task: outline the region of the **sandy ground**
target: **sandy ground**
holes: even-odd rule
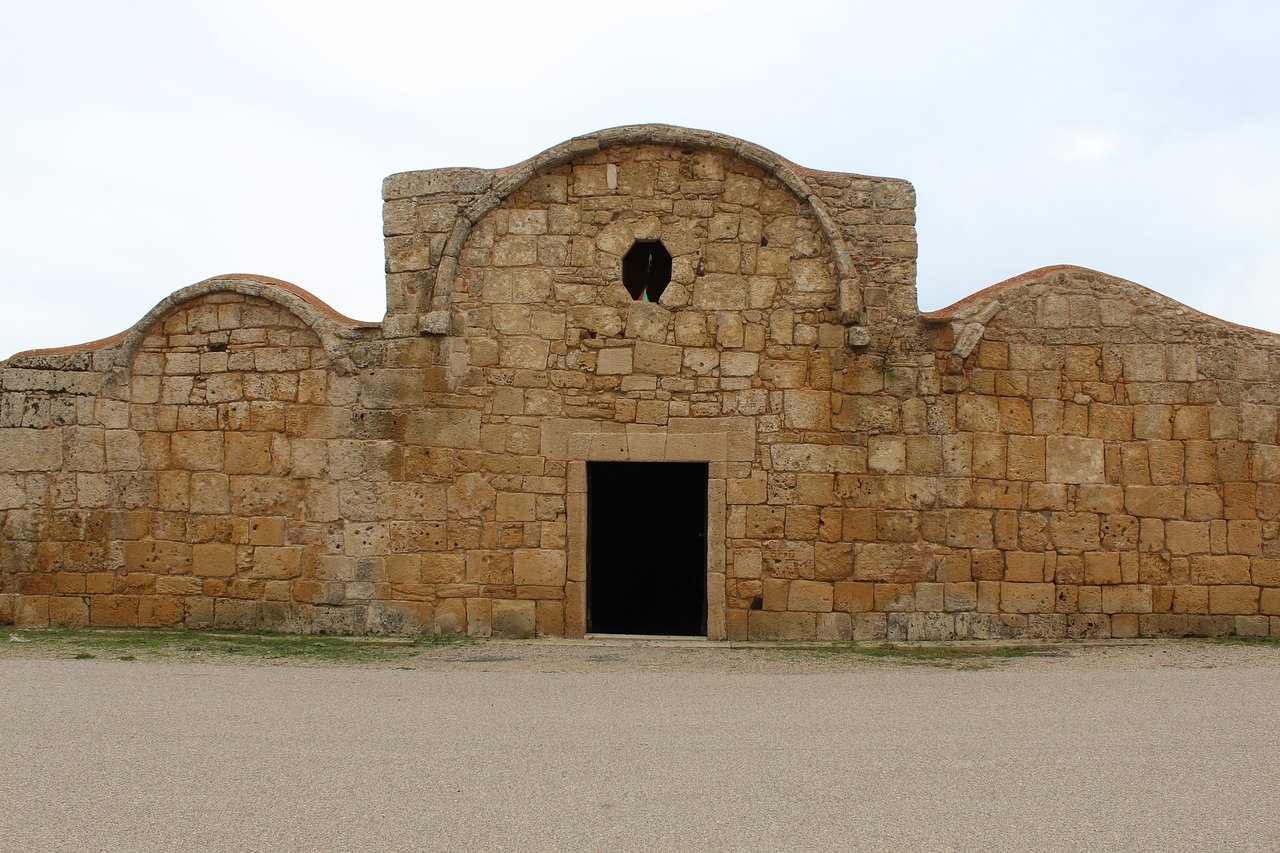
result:
[[[495,642],[435,649],[406,667],[50,659],[13,643],[0,648],[0,850],[337,850],[1277,850],[1280,839],[1280,648],[1181,641],[1061,645],[1054,657],[1003,661],[985,670],[941,669],[796,652],[604,641]]]

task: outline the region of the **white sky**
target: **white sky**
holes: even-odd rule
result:
[[[1280,332],[1280,4],[1266,1],[1054,2],[603,2],[189,2],[0,0],[0,358],[25,348],[77,343],[125,330],[171,291],[215,274],[248,271],[290,280],[358,319],[380,320],[384,310],[379,182],[391,172],[447,166],[503,167],[572,136],[613,125],[660,122],[707,128],[757,142],[804,166],[910,179],[918,190],[920,307],[930,311],[1019,272],[1054,263],[1073,263],[1129,278],[1216,316]]]

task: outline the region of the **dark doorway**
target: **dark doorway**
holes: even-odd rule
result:
[[[638,463],[588,462],[588,631],[599,633],[706,636],[706,550],[708,465],[704,463]]]

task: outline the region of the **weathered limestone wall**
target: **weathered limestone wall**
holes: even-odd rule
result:
[[[208,282],[148,323],[93,352],[20,355],[9,361],[0,378],[4,407],[0,430],[0,511],[4,536],[0,546],[0,616],[22,624],[121,625],[332,630],[417,629],[412,608],[386,612],[379,623],[358,609],[312,605],[364,603],[380,596],[357,572],[330,583],[327,561],[342,533],[336,479],[364,465],[359,449],[349,450],[347,437],[358,433],[359,380],[343,364],[336,367],[315,331],[285,305],[251,294],[277,288],[272,282]]]
[[[980,635],[1107,636],[1218,634],[1276,635],[1280,630],[1280,472],[1277,427],[1280,338],[1211,319],[1139,286],[1087,270],[1060,267],[1031,274],[944,313],[928,335],[936,357],[938,383],[919,384],[932,419],[926,435],[885,436],[881,465],[911,483],[913,475],[934,478],[938,497],[932,513],[903,505],[901,517],[936,544],[929,561],[899,563],[900,595],[876,588],[878,606],[916,612],[890,621],[892,631],[910,636]]]
[[[1210,319],[1130,283],[1073,267],[1038,271],[926,316],[915,309],[914,193],[904,181],[803,170],[756,146],[699,131],[649,126],[583,136],[507,170],[455,169],[396,174],[384,183],[388,310],[383,324],[358,324],[285,283],[243,276],[210,280],[174,294],[127,334],[76,349],[21,354],[0,365],[0,622],[252,628],[304,631],[581,635],[586,628],[586,464],[591,461],[709,462],[707,629],[710,637],[900,638],[1280,633],[1280,393],[1277,337]],[[673,280],[658,303],[633,302],[621,282],[621,258],[637,240],[658,239],[673,255]]]
[[[806,452],[812,442],[834,443],[830,384],[845,358],[844,328],[835,321],[836,279],[830,251],[799,199],[757,167],[721,153],[652,146],[616,146],[536,177],[475,226],[464,251],[452,302],[461,320],[460,334],[449,342],[460,391],[483,402],[473,462],[483,478],[496,477],[495,519],[517,544],[514,594],[566,599],[567,631],[582,633],[585,519],[581,484],[569,492],[570,466],[588,460],[712,462],[712,513],[734,522],[745,509],[740,489],[765,486],[761,458]],[[726,607],[745,616],[752,598],[761,595],[762,552],[753,547],[740,553],[724,540],[712,545],[709,631],[724,636]],[[673,279],[660,304],[633,302],[620,281],[621,257],[637,239],[660,239],[673,255]],[[812,574],[815,528],[777,534],[779,558],[796,548]],[[514,455],[525,466],[518,477],[505,476]],[[522,578],[521,560],[539,569]]]

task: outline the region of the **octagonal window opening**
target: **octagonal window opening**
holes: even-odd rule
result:
[[[622,273],[623,283],[633,300],[639,301],[658,302],[671,280],[672,272],[672,257],[661,241],[637,241],[622,259]]]

